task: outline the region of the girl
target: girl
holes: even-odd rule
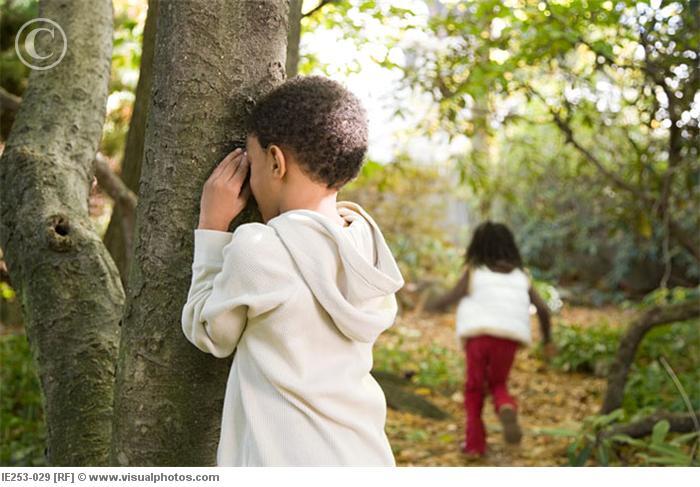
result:
[[[550,313],[545,303],[532,286],[523,266],[520,254],[510,230],[503,224],[487,221],[477,227],[465,257],[466,269],[461,279],[451,291],[427,306],[429,310],[441,310],[458,301],[456,326],[466,358],[465,406],[466,414],[466,442],[462,443],[462,451],[469,456],[482,457],[486,451],[486,441],[484,425],[481,418],[486,385],[493,396],[494,407],[503,427],[504,439],[509,443],[519,443],[522,435],[517,418],[517,402],[508,392],[507,381],[516,350],[532,343],[529,316],[530,303],[534,304],[539,319],[546,357],[554,353],[550,339]]]

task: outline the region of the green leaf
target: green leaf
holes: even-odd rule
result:
[[[682,435],[678,436],[672,440],[669,442],[673,445],[680,445],[691,442],[692,440],[697,438],[700,436],[700,432],[691,432],[693,433],[689,433]]]
[[[653,444],[662,444],[670,428],[670,423],[666,420],[662,420],[657,422],[654,427],[652,433],[651,439]]]
[[[593,449],[592,445],[589,442],[578,454],[574,459],[573,466],[584,466],[590,457]]]
[[[597,453],[597,458],[599,463],[603,466],[608,466],[609,462],[609,447],[606,445],[602,444],[598,446]]]
[[[564,428],[543,428],[537,430],[536,434],[558,437],[575,437],[578,435],[578,431]]]

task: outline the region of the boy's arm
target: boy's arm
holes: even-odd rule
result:
[[[283,302],[289,294],[288,286],[280,285],[278,277],[264,263],[266,255],[259,244],[257,249],[250,239],[256,231],[246,229],[244,224],[233,233],[206,229],[196,229],[191,284],[181,315],[182,330],[187,339],[198,348],[219,358],[223,358],[232,354],[237,346],[248,319],[270,310]]]
[[[221,303],[225,301],[220,289],[223,283],[222,270],[224,262],[223,249],[231,243],[233,233],[221,231],[197,228],[194,232],[194,257],[192,265],[192,279],[186,302],[182,310],[181,319],[182,330],[187,339],[199,349],[220,358],[230,355],[237,344],[246,320],[245,308],[238,306],[213,316],[211,311],[221,308]],[[214,292],[216,282],[217,292]]]
[[[529,293],[530,299],[533,305],[536,307],[543,343],[550,343],[551,339],[551,314],[549,308],[542,298],[533,287],[529,287]]]
[[[444,309],[457,302],[469,292],[469,283],[470,275],[469,268],[467,268],[462,277],[454,287],[446,294],[430,302],[426,305],[426,309],[430,311],[439,311]]]

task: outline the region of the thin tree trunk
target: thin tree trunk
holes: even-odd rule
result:
[[[156,34],[156,23],[159,0],[149,0],[147,16],[143,32],[142,49],[139,77],[136,89],[134,105],[121,166],[121,179],[131,191],[137,193],[139,184],[144,147],[144,136],[152,82],[153,58]],[[125,226],[124,220],[129,218],[125,215],[122,207],[115,204],[109,224],[103,239],[119,269],[122,282],[126,289],[132,252],[130,239],[128,235],[128,221]]]
[[[299,50],[301,34],[301,30],[302,8],[303,0],[289,0],[289,22],[286,61],[286,69],[287,77],[291,78],[298,74],[299,54]]]
[[[153,83],[147,126],[143,169],[139,191],[133,261],[130,271],[117,375],[112,462],[118,465],[198,466],[215,464],[224,394],[231,361],[217,359],[198,350],[187,341],[181,330],[181,313],[190,283],[194,230],[197,224],[202,187],[214,166],[245,136],[244,119],[255,100],[284,80],[288,6],[287,0],[216,0],[207,2],[184,1],[162,2],[159,7]]]
[[[615,360],[611,367],[606,392],[600,414],[607,414],[622,406],[626,382],[632,364],[639,346],[646,333],[656,326],[687,320],[700,316],[700,303],[694,299],[683,303],[665,306],[655,307],[643,314],[639,319],[632,323],[620,342]]]
[[[13,284],[21,300],[28,339],[39,369],[47,428],[47,459],[49,464],[65,466],[107,465],[111,429],[114,369],[124,295],[117,269],[89,219],[88,198],[93,176],[93,164],[105,116],[112,47],[112,8],[110,0],[50,0],[41,3],[40,16],[54,20],[63,28],[68,40],[67,52],[59,64],[47,70],[33,70],[0,164],[1,224],[0,240]],[[56,31],[54,37],[44,36],[42,52],[61,52],[63,39]]]

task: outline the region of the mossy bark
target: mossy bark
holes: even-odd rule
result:
[[[186,340],[181,329],[181,313],[190,283],[194,230],[197,224],[202,186],[216,164],[245,136],[244,119],[255,100],[284,80],[288,9],[287,0],[217,0],[206,2],[161,2],[159,6],[153,76],[134,238],[134,254],[130,271],[117,375],[112,462],[117,465],[144,466],[198,466],[215,465],[224,393],[230,362],[202,353]]]
[[[28,339],[39,370],[47,429],[47,460],[50,465],[67,466],[107,465],[111,431],[114,367],[124,295],[117,269],[89,219],[88,198],[93,176],[92,168],[104,121],[111,61],[113,12],[110,0],[49,0],[41,3],[40,16],[54,20],[61,26],[68,40],[66,55],[57,66],[43,71],[33,70],[0,163],[1,218],[0,241],[13,285],[21,301]],[[57,33],[52,37],[43,35],[41,52],[53,52],[62,50],[62,37]]]

